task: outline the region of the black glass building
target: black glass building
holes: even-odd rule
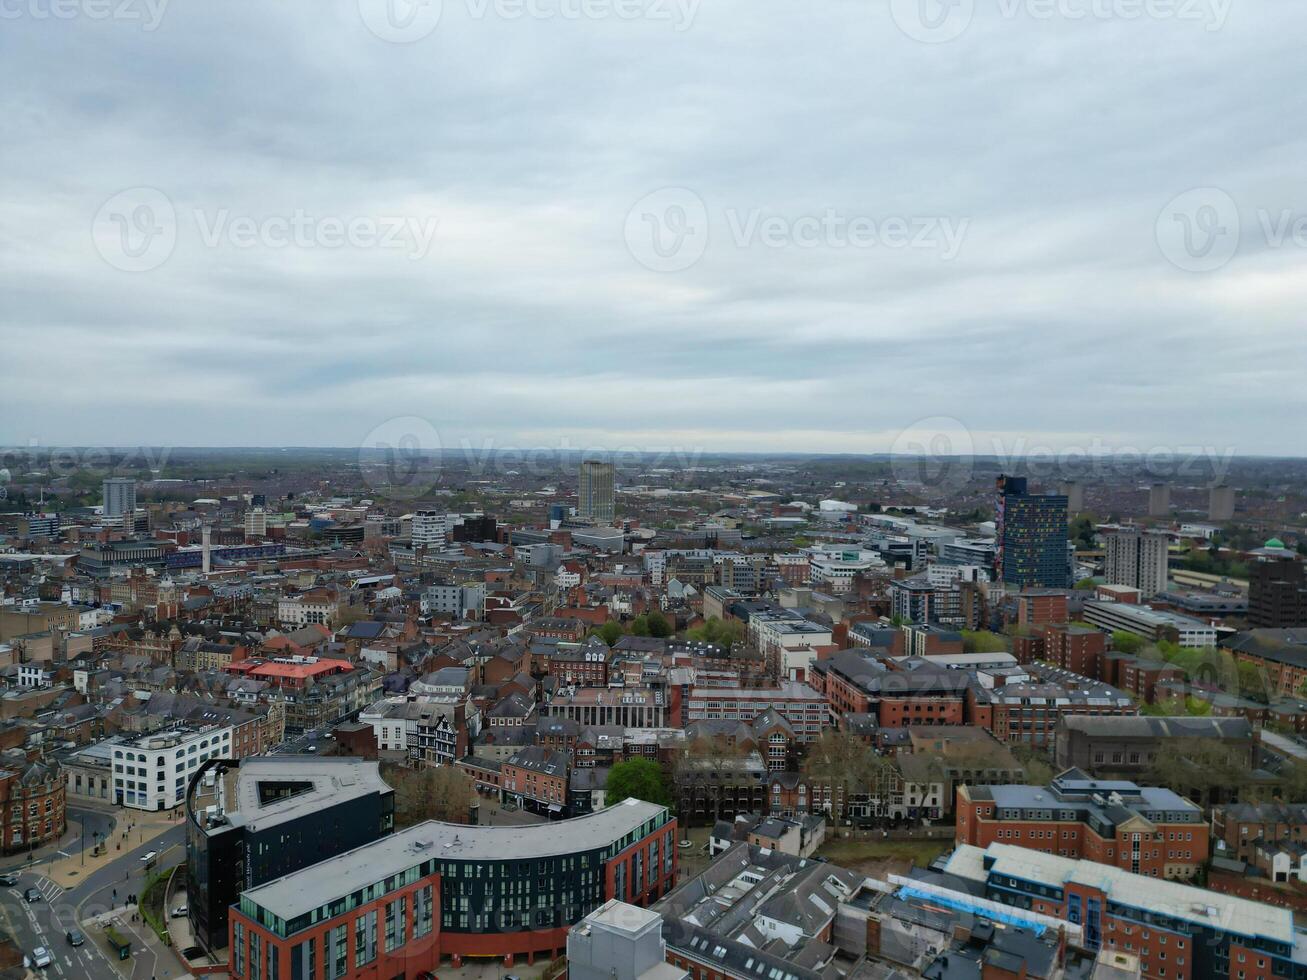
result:
[[[1068,498],[1064,495],[1028,493],[1026,478],[1002,475],[997,478],[996,518],[997,532],[997,549],[995,559],[996,579],[1017,590],[1034,587],[1067,588],[1071,583],[1071,565],[1068,549]]]

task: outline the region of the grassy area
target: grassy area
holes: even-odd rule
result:
[[[167,911],[164,907],[167,885],[172,869],[164,869],[151,874],[139,898],[139,909],[144,920],[164,942],[168,942]]]
[[[874,839],[828,839],[816,853],[834,864],[854,868],[863,863],[891,859],[911,859],[916,866],[924,867],[941,854],[953,849],[952,839],[901,841]]]

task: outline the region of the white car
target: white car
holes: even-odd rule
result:
[[[39,969],[43,969],[51,965],[52,961],[51,953],[44,947],[36,947],[32,953],[31,959],[34,966]]]
[[[188,905],[182,904],[172,909],[170,914],[172,918],[180,918],[188,916]]]

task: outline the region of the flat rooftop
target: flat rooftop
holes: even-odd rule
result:
[[[1171,881],[1134,874],[1119,868],[1090,861],[1065,858],[1017,846],[995,843],[984,849],[960,844],[946,865],[944,872],[983,882],[991,875],[1012,877],[1061,889],[1065,883],[1078,883],[1098,889],[1115,902],[1138,909],[1157,911],[1214,931],[1261,937],[1294,946],[1298,939],[1292,911]],[[994,859],[988,873],[984,867],[985,859]]]
[[[377,762],[358,758],[274,756],[244,759],[236,773],[235,810],[226,815],[233,824],[242,824],[252,831],[257,831],[354,798],[388,792],[391,788],[381,779]],[[289,795],[263,797],[261,787],[270,784],[298,784]]]
[[[244,892],[243,896],[287,922],[339,897],[390,877],[428,860],[496,861],[561,856],[600,849],[638,829],[642,824],[665,814],[667,808],[631,798],[613,806],[583,817],[529,826],[496,827],[455,824],[429,821]]]

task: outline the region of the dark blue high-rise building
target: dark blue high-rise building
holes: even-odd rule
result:
[[[997,552],[995,558],[995,576],[1007,585],[1020,589],[1035,587],[1066,588],[1071,584],[1067,542],[1068,500],[1064,495],[1033,495],[1028,492],[1026,478],[999,475],[996,485]]]

